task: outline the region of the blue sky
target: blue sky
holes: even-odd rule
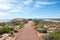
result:
[[[60,0],[0,0],[0,19],[7,19],[20,18],[60,18]]]

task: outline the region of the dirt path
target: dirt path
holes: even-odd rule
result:
[[[16,39],[17,40],[39,40],[39,39],[36,32],[33,27],[33,24],[35,24],[31,21],[30,21],[26,24],[25,25],[22,31],[21,31]]]

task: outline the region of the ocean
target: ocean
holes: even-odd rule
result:
[[[0,22],[7,22],[11,20],[12,19],[0,19]]]

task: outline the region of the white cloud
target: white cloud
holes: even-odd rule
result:
[[[0,12],[0,17],[7,16],[10,14],[4,12]]]
[[[11,10],[8,12],[18,12],[18,10]]]
[[[54,4],[58,2],[45,2],[39,1],[37,2],[36,3],[36,4],[45,5]]]
[[[11,15],[11,17],[13,16],[13,17],[17,17],[13,15],[17,15],[17,13],[21,12],[21,13],[26,13],[26,15],[29,15],[30,12],[37,9],[37,8],[43,8],[46,5],[54,4],[58,2],[47,2],[45,1],[44,3],[43,1],[33,1],[33,0],[25,0],[23,1],[23,0],[0,0],[0,10],[3,10],[2,12],[0,11],[0,19],[1,17],[4,18],[5,17],[6,18],[8,16],[8,19],[10,15]],[[36,18],[39,18],[39,16],[36,16]],[[16,13],[16,14],[12,14],[12,13]],[[11,13],[11,14],[8,13]],[[20,15],[18,14],[18,15]]]
[[[0,9],[5,9],[3,10],[11,9],[11,6],[7,4],[0,3]]]
[[[22,1],[22,0],[0,0],[0,9],[7,11],[7,12],[24,12],[24,11],[29,10],[30,11],[30,9],[34,8],[35,6],[36,8],[42,8],[44,5],[55,4],[56,2],[43,2],[43,1],[33,1],[33,0],[26,0],[26,1]],[[32,4],[31,6],[33,7],[30,8],[30,4]],[[24,5],[26,5],[24,6]],[[33,3],[33,4],[32,3]]]
[[[24,5],[26,5],[27,8],[30,7],[30,4],[34,3],[32,6],[39,8],[40,7],[41,9],[42,5],[43,5],[55,4],[57,2],[48,2],[38,1],[28,0],[22,1],[24,0],[0,0],[0,9],[6,10],[10,9],[11,11],[12,13],[12,11],[15,12],[18,10],[22,10],[21,9],[19,9],[15,10],[16,6],[15,8],[16,5],[18,8],[22,8],[23,10],[23,7],[25,7]],[[16,4],[15,5],[15,3],[16,3]],[[20,7],[18,7],[18,6],[19,6]],[[14,9],[14,10],[13,11],[13,9]],[[21,7],[21,6],[22,6],[22,7]]]
[[[0,0],[0,2],[5,2],[3,3],[10,2],[16,2],[18,0]]]
[[[37,7],[43,7],[44,5],[48,5],[58,3],[56,2],[48,2],[39,1],[35,2],[35,7],[39,8]]]
[[[18,1],[16,0],[0,0],[0,9],[5,10],[6,10],[14,8],[15,5],[11,3],[16,3]]]
[[[17,0],[0,0],[0,9],[5,10],[7,12],[20,12],[24,10],[22,10],[24,6],[23,5],[22,3],[24,2],[21,3]],[[15,3],[16,3],[16,4],[15,5]]]
[[[6,0],[0,0],[0,2],[6,2]]]
[[[11,10],[7,11],[9,12],[23,12],[25,10],[19,9],[13,9]]]
[[[43,6],[41,5],[36,5],[35,3],[34,7],[37,8],[43,8]]]
[[[27,0],[23,2],[25,4],[23,5],[28,5],[32,3],[32,0]]]

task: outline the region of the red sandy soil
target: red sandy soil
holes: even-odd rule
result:
[[[34,25],[33,21],[30,21],[26,24],[25,24],[23,29],[20,33],[19,31],[19,34],[16,39],[17,40],[40,40],[37,34],[35,28],[34,30],[33,23]]]

